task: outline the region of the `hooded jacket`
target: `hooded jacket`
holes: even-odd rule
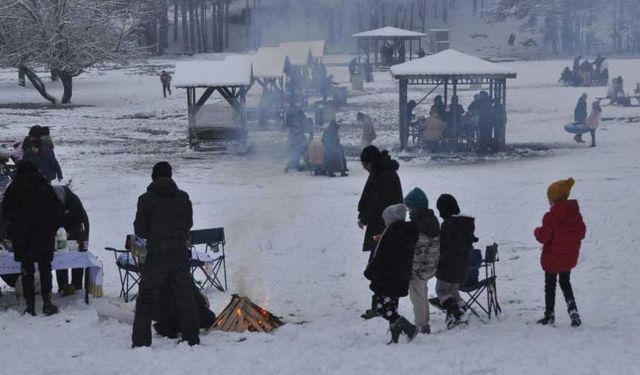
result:
[[[470,263],[471,250],[473,249],[473,243],[477,240],[474,234],[475,228],[475,220],[473,217],[461,215],[454,215],[444,220],[441,226],[440,237],[440,255],[436,275],[437,279],[450,283],[460,284],[465,281]]]
[[[30,161],[37,165],[44,177],[49,181],[53,181],[56,177],[61,181],[63,177],[61,168],[53,150],[47,147],[41,147],[38,153],[34,153],[29,149],[24,152],[23,160]]]
[[[147,248],[150,254],[169,250],[174,251],[186,250],[191,228],[193,224],[192,219],[193,214],[191,202],[187,193],[180,190],[172,179],[167,177],[159,177],[148,186],[147,192],[141,195],[138,200],[136,218],[134,224],[135,235],[147,239]]]
[[[363,251],[369,251],[374,250],[377,244],[373,239],[374,235],[381,234],[385,227],[382,217],[382,213],[385,208],[393,204],[403,203],[403,194],[400,179],[397,173],[399,166],[397,161],[393,160],[385,153],[383,153],[379,162],[373,166],[373,170],[370,173],[362,193],[358,205],[359,219],[366,226],[365,237],[363,243]]]
[[[414,253],[413,270],[413,279],[427,280],[434,276],[438,263],[440,248],[440,241],[439,239],[440,227],[439,223],[432,210],[423,208],[418,208],[410,213],[410,218],[419,234]]]
[[[415,225],[404,221],[404,217],[401,213],[400,205],[393,205],[385,210],[385,221],[388,225],[383,234],[364,273],[365,277],[371,281],[370,288],[375,294],[394,297],[401,297],[408,295],[409,284],[412,277],[412,269],[414,250],[418,235]]]
[[[537,240],[544,245],[541,256],[541,264],[544,271],[551,273],[558,273],[568,271],[576,266],[582,239],[584,239],[586,232],[586,227],[581,216],[577,200],[563,200],[555,203],[547,213],[543,216],[542,226],[535,229],[534,234]]]

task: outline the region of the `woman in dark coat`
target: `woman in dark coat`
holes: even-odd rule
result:
[[[323,169],[330,177],[334,177],[335,173],[340,172],[342,176],[347,176],[346,171],[347,171],[343,148],[340,142],[339,133],[339,126],[334,118],[330,123],[324,132],[322,137],[322,141],[324,148]]]
[[[377,244],[373,237],[382,233],[385,227],[382,213],[385,208],[391,205],[403,202],[403,197],[400,179],[397,173],[399,166],[398,162],[391,159],[386,150],[381,152],[376,146],[367,146],[362,151],[360,156],[363,167],[368,171],[369,175],[358,204],[358,226],[362,229],[366,227],[363,245],[363,251],[370,251],[370,258]],[[366,319],[370,319],[376,316],[375,309],[375,300],[372,298],[372,307],[361,316]]]
[[[397,313],[399,298],[407,295],[412,274],[415,243],[418,239],[418,233],[414,224],[405,222],[405,218],[407,210],[404,204],[396,204],[386,208],[382,214],[386,227],[380,236],[378,244],[364,273],[365,277],[371,281],[370,288],[374,293],[375,307],[377,315],[389,321],[389,325],[392,336],[391,342],[396,343],[402,331],[411,339],[416,336],[417,330],[415,326]]]
[[[2,213],[5,220],[9,223],[7,232],[12,241],[15,261],[21,262],[24,294],[26,303],[25,313],[35,315],[34,275],[35,271],[34,263],[37,262],[40,274],[41,288],[43,303],[43,313],[49,315],[58,313],[57,307],[51,303],[50,295],[51,291],[51,262],[53,258],[55,234],[62,222],[62,206],[53,189],[42,176],[34,163],[27,161],[19,161],[17,168],[17,174],[15,180],[7,187],[2,204]]]
[[[448,329],[462,321],[463,313],[461,307],[464,303],[459,294],[459,285],[465,281],[470,263],[470,256],[473,244],[477,239],[474,234],[475,228],[475,218],[461,215],[458,204],[454,197],[448,194],[443,194],[438,198],[437,205],[440,216],[443,220],[440,231],[440,255],[436,275],[437,280],[436,287],[436,293],[440,301],[441,306],[447,311],[447,323]]]

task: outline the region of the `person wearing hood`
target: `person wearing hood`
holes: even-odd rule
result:
[[[548,187],[547,195],[550,206],[550,210],[543,216],[542,225],[534,230],[534,235],[537,241],[543,245],[540,262],[545,274],[545,310],[544,317],[536,322],[543,325],[553,324],[555,320],[554,312],[556,284],[559,278],[560,287],[564,296],[571,322],[571,326],[576,327],[581,325],[581,321],[576,304],[570,280],[571,271],[577,264],[581,242],[586,234],[586,229],[577,200],[570,200],[569,195],[575,182],[573,178],[555,181]]]
[[[56,158],[52,149],[43,145],[41,139],[35,139],[30,141],[29,148],[24,153],[22,160],[33,162],[39,169],[42,174],[49,183],[57,178],[60,182],[63,178],[63,177],[60,165]]]
[[[17,165],[17,173],[15,179],[6,189],[2,203],[2,214],[8,225],[7,231],[13,245],[14,257],[15,261],[21,263],[24,294],[26,305],[25,314],[36,315],[35,308],[34,263],[38,263],[43,303],[43,314],[50,315],[58,313],[58,309],[51,301],[52,280],[51,275],[51,264],[54,254],[54,246],[56,231],[62,223],[63,208],[53,189],[39,172],[38,166],[31,162],[22,160]]]
[[[420,332],[426,334],[430,333],[429,318],[428,288],[427,283],[435,274],[438,262],[440,247],[439,235],[440,229],[439,222],[434,213],[429,207],[428,199],[424,191],[416,187],[406,196],[404,200],[409,212],[409,216],[411,221],[415,226],[419,236],[415,246],[413,262],[412,276],[409,288],[409,294],[413,307],[415,324]]]
[[[322,143],[324,147],[323,162],[323,170],[329,177],[333,177],[339,172],[343,176],[347,176],[347,172],[346,159],[345,159],[343,147],[340,142],[339,131],[339,126],[334,116],[322,136]]]
[[[371,145],[364,148],[361,153],[360,157],[363,167],[369,174],[358,204],[358,225],[361,230],[366,227],[362,250],[370,253],[370,260],[377,245],[374,236],[380,234],[386,226],[381,215],[386,207],[403,202],[403,194],[400,179],[397,173],[399,166],[398,161],[392,160],[386,150],[381,151],[376,147]],[[365,319],[370,319],[376,316],[375,309],[375,301],[372,297],[372,306],[361,316]]]
[[[391,332],[391,343],[397,343],[401,333],[405,333],[411,341],[417,333],[417,328],[398,313],[399,298],[407,295],[411,278],[415,244],[418,239],[418,233],[414,224],[405,222],[405,218],[407,210],[404,204],[395,204],[385,208],[382,214],[385,227],[381,233],[376,236],[378,243],[364,273],[365,277],[371,281],[370,288],[374,293],[375,307],[377,315],[389,321],[389,328]]]
[[[151,326],[153,303],[164,285],[168,283],[173,287],[180,317],[180,330],[182,334],[182,340],[187,341],[189,345],[199,345],[198,317],[192,287],[192,277],[189,271],[190,255],[188,244],[193,217],[192,205],[187,193],[179,189],[172,178],[172,168],[168,162],[162,161],[153,166],[152,182],[138,200],[134,229],[136,236],[146,239],[147,256],[139,287],[132,336],[132,347],[151,346]]]
[[[575,107],[574,112],[574,124],[585,124],[587,117],[587,94],[583,93],[580,97]],[[579,143],[585,142],[582,139],[581,134],[577,134],[574,136],[574,140]]]
[[[464,313],[462,308],[465,304],[459,293],[459,287],[466,279],[470,261],[470,254],[477,239],[474,234],[475,228],[475,218],[460,214],[459,206],[455,198],[449,194],[443,194],[438,198],[437,207],[440,216],[443,220],[440,230],[440,252],[436,275],[436,293],[440,303],[446,312],[446,320],[447,328],[451,328],[460,323],[464,322]]]

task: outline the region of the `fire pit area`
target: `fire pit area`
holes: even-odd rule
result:
[[[243,332],[247,331],[256,332],[270,332],[284,324],[279,318],[275,316],[265,309],[255,304],[247,297],[237,295],[233,294],[230,302],[219,315],[213,325],[210,329],[228,332]]]

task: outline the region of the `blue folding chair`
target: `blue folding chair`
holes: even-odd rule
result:
[[[123,297],[125,302],[133,301],[138,296],[138,291],[133,289],[138,287],[140,280],[142,268],[140,261],[131,251],[131,245],[134,235],[126,235],[125,245],[125,249],[117,249],[110,247],[105,247],[105,250],[113,252],[115,261],[119,274],[121,285],[120,297]]]
[[[459,290],[465,293],[468,297],[465,304],[464,309],[471,312],[478,317],[480,317],[479,311],[485,313],[490,320],[492,315],[496,316],[501,313],[501,308],[497,299],[497,292],[495,264],[499,260],[498,255],[498,245],[495,243],[486,247],[484,259],[482,259],[480,250],[474,250],[474,254],[472,254],[472,264],[468,274],[470,277],[460,286]],[[484,268],[484,278],[479,281],[479,275]],[[478,252],[481,261],[474,264],[473,259],[478,257]],[[484,293],[486,296],[486,304],[484,304],[485,300],[481,298]]]
[[[210,285],[222,292],[226,292],[227,286],[226,261],[225,248],[226,241],[223,227],[217,228],[191,230],[191,271],[194,279],[202,291]],[[204,280],[198,280],[195,273],[200,273],[204,276]],[[205,245],[203,251],[199,251],[204,247],[201,245]],[[220,280],[222,276],[224,283]],[[221,270],[223,275],[220,275]]]

